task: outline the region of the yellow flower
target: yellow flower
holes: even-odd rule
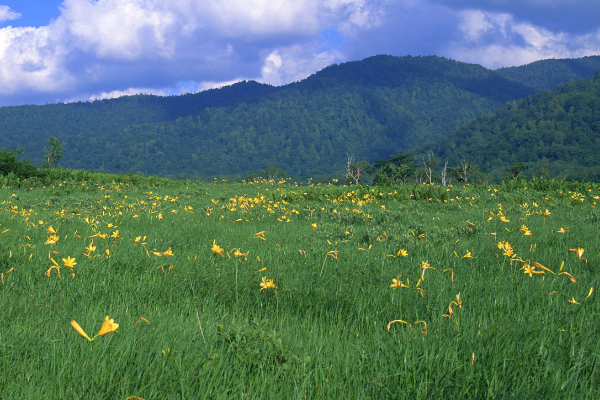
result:
[[[505,241],[503,242],[499,242],[498,245],[499,249],[505,250],[504,251],[504,255],[510,257],[511,257],[515,254],[512,247],[509,242]]]
[[[522,225],[522,228],[521,226],[520,231],[525,232],[529,230],[529,229],[526,225]]]
[[[167,257],[172,257],[173,255],[171,248],[169,247],[170,248],[161,254]]]
[[[275,289],[278,287],[276,286],[275,286],[272,279],[267,280],[265,275],[265,277],[262,277],[262,281],[260,284],[261,288],[260,291],[264,290],[265,289]]]
[[[110,319],[107,315],[99,332],[94,338],[94,339],[99,336],[114,332],[119,328],[119,324],[115,323],[114,319]]]
[[[466,254],[462,257],[460,258],[469,258],[473,259],[473,257],[470,251],[467,250]]]
[[[60,238],[59,237],[55,235],[52,235],[48,237],[46,242],[43,244],[48,244],[52,245],[57,243]]]
[[[113,232],[110,236],[110,237],[114,239],[118,239],[120,238],[119,234],[119,230],[117,230]]]
[[[216,241],[213,241],[213,246],[212,244],[211,250],[212,250],[214,254],[218,254],[224,257],[223,253],[224,249],[221,247],[217,245],[216,246]]]
[[[310,225],[313,227],[313,230],[317,229],[317,223],[314,223]]]
[[[51,234],[56,234],[57,232],[58,231],[54,229],[53,226],[49,226],[46,231]]]
[[[238,248],[236,248],[234,253],[233,253],[235,257],[239,258],[244,257],[244,258],[247,262],[247,258],[249,251],[245,252],[247,253],[242,253],[240,249]]]
[[[408,256],[408,252],[406,250],[403,249],[399,250],[399,251],[397,255],[399,257],[406,257]]]
[[[543,274],[546,272],[542,271],[536,271],[534,266],[533,268],[529,263],[524,263],[524,266],[520,269],[524,270],[524,274],[528,274],[531,278],[533,274]]]
[[[577,248],[575,249],[569,249],[569,251],[573,251],[577,253],[576,254],[577,259],[580,259],[582,256],[585,250],[582,248]]]
[[[88,254],[88,255],[96,250],[96,246],[93,246],[93,238],[92,240],[88,247],[85,248],[85,249]]]
[[[400,288],[405,287],[403,288],[408,288],[410,287],[406,285],[401,282],[400,279],[401,275],[400,275],[396,278],[391,280],[393,281],[391,285],[389,286],[392,288]]]
[[[572,296],[572,299],[568,300],[569,303],[574,304],[579,304],[574,298],[574,296]]]
[[[67,257],[67,259],[63,258],[62,260],[64,264],[65,267],[72,268],[78,263],[75,262],[75,258]]]
[[[71,322],[71,326],[82,336],[90,341],[92,341],[92,340],[85,332],[75,320],[72,320]]]

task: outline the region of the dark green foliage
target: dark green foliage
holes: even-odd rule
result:
[[[499,182],[506,174],[506,170],[512,178],[524,173],[531,176],[544,177],[558,177],[566,179],[587,179],[595,181],[600,178],[600,167],[598,163],[600,149],[600,79],[596,78],[592,81],[586,80],[574,81],[560,85],[553,91],[545,91],[515,102],[509,102],[493,116],[483,116],[446,136],[433,146],[435,155],[442,160],[449,160],[452,165],[457,165],[460,159],[465,157],[471,160],[485,173],[490,174]]]
[[[179,178],[222,175],[245,177],[252,171],[263,171],[268,167],[285,170],[291,176],[326,176],[344,171],[349,154],[371,163],[395,153],[433,142],[482,115],[490,115],[507,103],[515,107],[518,99],[533,95],[542,88],[553,87],[549,82],[565,82],[582,77],[592,78],[594,70],[600,69],[600,56],[575,60],[548,60],[522,67],[492,71],[477,65],[458,62],[440,57],[406,57],[376,56],[360,61],[331,66],[300,82],[278,87],[251,82],[241,82],[228,87],[180,96],[166,97],[139,95],[101,101],[0,108],[0,147],[24,149],[23,155],[37,165],[47,165],[49,161],[40,145],[50,136],[65,150],[60,164],[67,168],[126,173],[130,172]],[[551,157],[546,156],[532,171],[541,176],[556,176],[555,163]],[[523,141],[515,141],[510,148],[529,169],[531,165],[523,157],[535,158],[537,153],[527,148],[515,150]],[[600,168],[579,164],[571,172],[600,177]],[[456,145],[447,150],[456,157],[465,156]],[[557,155],[561,152],[560,133],[556,133]],[[593,151],[585,146],[587,158],[594,157]],[[508,164],[502,160],[496,170],[500,171]],[[570,105],[562,111],[568,116]],[[482,160],[472,158],[477,165]]]
[[[0,151],[0,175],[13,176],[22,179],[27,179],[37,174],[37,168],[28,161],[30,160],[19,160],[18,158],[23,152],[23,150],[8,150],[4,149]]]
[[[383,185],[406,184],[410,178],[411,178],[415,175],[417,168],[413,156],[399,151],[397,155],[391,155],[389,161],[383,160],[377,160],[374,167],[378,168],[374,181],[375,184],[379,185]]]
[[[438,57],[405,57],[375,56],[362,61],[330,66],[303,81],[280,87],[243,82],[227,87],[184,96],[164,97],[141,95],[91,102],[0,108],[0,146],[25,149],[23,155],[39,166],[44,162],[44,154],[38,144],[50,135],[60,141],[65,151],[61,164],[67,168],[95,170],[102,172],[129,172],[176,177],[247,174],[270,166],[283,169],[293,176],[324,175],[345,170],[346,154],[354,154],[358,160],[373,162],[399,150],[405,151],[431,140],[435,140],[484,113],[492,113],[507,102],[533,94],[537,89],[511,76],[476,65],[458,62]],[[555,79],[565,82],[574,75],[557,70]]]
[[[56,137],[50,136],[48,142],[49,148],[46,153],[46,158],[44,162],[44,167],[49,168],[56,168],[59,162],[62,157],[62,147],[60,141]]]
[[[537,61],[524,66],[504,68],[497,70],[499,74],[505,77],[535,88],[538,90],[553,89],[561,83],[571,80],[589,79],[596,71],[600,70],[600,56],[593,56],[576,59],[556,59]]]

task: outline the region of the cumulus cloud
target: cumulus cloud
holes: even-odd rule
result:
[[[462,38],[449,45],[450,54],[454,57],[463,61],[478,63],[491,68],[525,64],[542,59],[578,57],[596,54],[600,54],[600,30],[590,34],[576,35],[560,31],[556,32],[528,23],[517,21],[511,14],[487,12],[479,10],[469,10],[459,12],[462,20],[458,27],[462,34]]]
[[[600,2],[591,0],[525,0],[513,1],[491,0],[431,0],[455,10],[481,10],[485,12],[509,14],[517,21],[530,24],[554,32],[563,31],[578,35],[589,33],[598,30],[598,15],[600,15]]]
[[[600,3],[578,0],[567,7],[558,0],[523,0],[518,3],[493,0],[163,0],[63,0],[59,14],[47,27],[0,27],[0,105],[109,97],[139,92],[172,94],[220,86],[245,79],[254,79],[275,85],[297,81],[333,63],[364,58],[375,54],[412,55],[434,54],[482,64],[489,67],[519,64],[550,57],[573,57],[600,53],[600,26],[593,16],[600,14]],[[559,29],[552,25],[574,17],[582,16],[581,26],[570,30],[568,23]],[[0,6],[0,22],[21,17],[7,6]]]
[[[336,50],[325,51],[315,54],[307,54],[307,49],[301,46],[293,46],[289,48],[279,49],[266,56],[259,81],[277,86],[303,79],[315,72],[335,63],[343,61],[344,57],[342,53]]]
[[[2,22],[14,20],[21,18],[22,15],[12,10],[8,6],[4,5],[0,5],[0,22]]]

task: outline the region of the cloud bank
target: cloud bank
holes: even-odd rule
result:
[[[523,64],[545,58],[561,58],[600,54],[600,24],[594,16],[600,14],[600,6],[581,0],[567,6],[556,0],[523,0],[514,5],[497,0],[126,0],[64,0],[60,6],[60,15],[46,26],[28,27],[11,27],[9,22],[21,17],[20,12],[0,4],[0,84],[0,105],[57,102],[104,98],[136,93],[174,94],[214,87],[244,79],[253,79],[277,86],[299,80],[333,63],[360,59],[377,54],[408,55],[440,55],[493,68]]]

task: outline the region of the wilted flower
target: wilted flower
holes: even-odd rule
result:
[[[575,249],[569,249],[569,251],[573,251],[577,253],[576,254],[577,259],[581,259],[583,254],[585,250],[582,248],[577,248]]]
[[[82,336],[90,341],[92,341],[92,340],[85,332],[75,320],[72,320],[71,322],[71,326]]]

